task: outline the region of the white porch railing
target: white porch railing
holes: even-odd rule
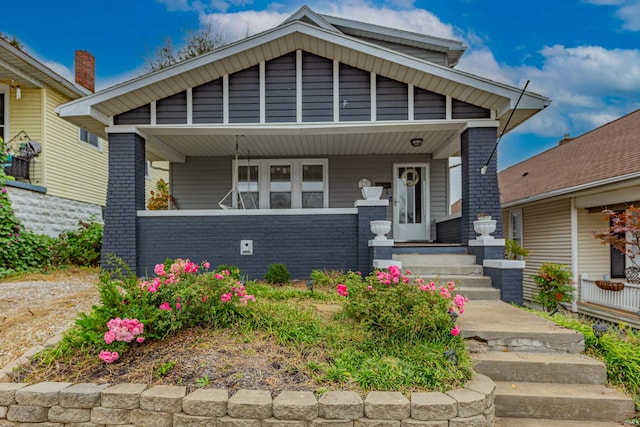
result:
[[[624,283],[624,290],[618,291],[604,290],[596,286],[595,281],[590,279],[582,278],[581,283],[580,301],[598,304],[604,306],[631,312],[636,313],[640,308],[640,285],[634,284]]]

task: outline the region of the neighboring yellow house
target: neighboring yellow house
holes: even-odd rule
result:
[[[8,175],[15,177],[15,181],[7,180],[7,188],[16,214],[28,228],[38,233],[56,236],[63,231],[76,228],[79,220],[86,220],[93,217],[101,222],[106,199],[108,168],[108,142],[100,136],[78,127],[60,118],[54,111],[57,106],[93,93],[94,87],[94,58],[87,51],[76,51],[75,83],[66,79],[0,37],[0,135],[8,145],[8,151],[14,158],[4,167]],[[168,173],[162,170],[162,165],[154,164],[148,168],[149,175],[146,181],[146,194],[155,187],[157,180],[163,177],[166,181]]]

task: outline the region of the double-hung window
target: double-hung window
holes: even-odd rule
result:
[[[256,209],[280,209],[323,208],[328,207],[328,159],[260,159],[258,160],[238,160],[238,185],[234,192],[233,206],[237,208]]]

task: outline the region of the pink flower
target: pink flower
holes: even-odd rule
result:
[[[156,264],[154,269],[154,273],[158,276],[165,276],[166,274],[165,270],[164,269],[164,264]]]
[[[457,325],[451,330],[451,334],[454,336],[458,336],[460,333],[460,327],[461,326]]]
[[[465,303],[466,303],[465,298],[461,295],[459,294],[454,297],[453,301],[456,306],[460,308],[464,307]]]
[[[406,275],[412,275],[412,274],[411,270],[408,270],[408,268],[405,272]]]
[[[119,359],[119,355],[117,352],[101,351],[99,355],[100,359],[107,363],[111,363]]]
[[[178,303],[176,303],[176,309],[179,310],[181,309],[181,305],[178,301]]]
[[[222,296],[221,297],[221,301],[224,302],[230,302],[233,296],[231,292],[220,295]]]
[[[116,339],[116,335],[113,331],[109,330],[104,335],[104,340],[106,344],[110,344]]]
[[[3,187],[1,191],[3,195],[4,194],[7,193],[7,189]]]
[[[215,273],[214,276],[215,279],[220,280],[224,279],[224,275],[220,273]]]
[[[346,285],[342,284],[338,284],[336,287],[338,293],[342,296],[348,296],[348,289]]]
[[[203,264],[203,266],[205,269],[209,269],[210,267],[210,263],[205,261]]]
[[[163,302],[159,307],[160,311],[161,310],[171,311],[171,308],[168,302]]]
[[[368,287],[367,285],[367,290],[372,291],[373,289],[373,288],[370,284]]]
[[[145,337],[137,337],[136,340],[137,343],[143,343],[145,339],[143,338]]]
[[[208,300],[208,296],[207,295],[203,295],[201,298],[202,303],[204,303]]]

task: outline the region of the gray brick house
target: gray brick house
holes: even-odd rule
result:
[[[484,176],[480,173],[520,96],[520,89],[453,69],[466,48],[459,42],[318,14],[304,6],[279,26],[160,71],[148,74],[58,107],[59,116],[110,140],[109,183],[105,223],[104,252],[121,256],[139,276],[151,272],[154,264],[172,256],[237,265],[251,276],[262,276],[270,263],[284,262],[295,277],[306,277],[313,268],[371,270],[373,253],[367,242],[374,237],[368,224],[372,220],[391,220],[395,245],[428,245],[438,248],[439,243],[457,243],[464,247],[475,235],[472,224],[479,212],[491,213],[500,226],[495,235],[503,234],[494,155]],[[168,211],[146,211],[144,204],[144,161],[170,161],[170,191],[174,202]],[[462,156],[462,214],[455,218],[449,217],[449,177],[448,158]],[[549,105],[548,98],[527,91],[509,123],[509,131]],[[363,201],[358,183],[362,178],[383,189],[381,200]]]

